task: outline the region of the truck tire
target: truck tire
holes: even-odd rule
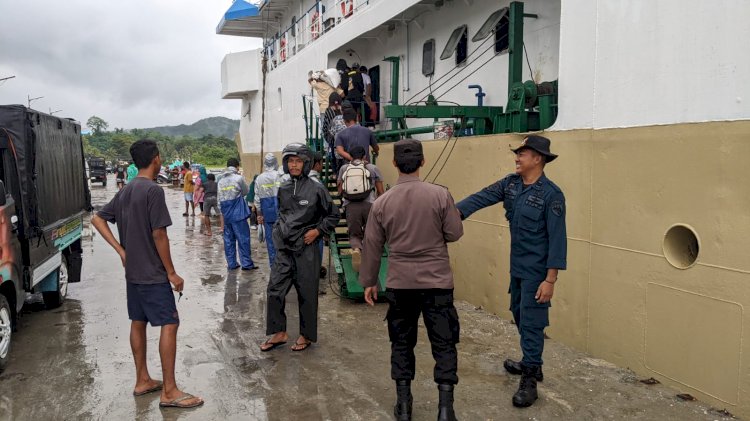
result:
[[[53,291],[43,292],[43,301],[48,309],[59,307],[66,298],[69,282],[69,277],[68,270],[67,259],[64,255],[62,258],[62,263],[58,270],[58,282],[57,291]]]
[[[5,369],[9,357],[12,335],[12,311],[8,302],[4,295],[0,294],[0,373]]]
[[[102,182],[102,186],[105,187],[107,186],[107,179],[105,178]]]

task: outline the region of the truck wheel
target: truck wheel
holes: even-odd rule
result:
[[[43,300],[48,309],[59,307],[65,299],[67,295],[69,277],[68,272],[67,258],[63,256],[61,265],[58,271],[58,290],[56,291],[43,292]]]
[[[107,186],[107,182],[106,178],[105,178],[102,183],[102,186],[105,187]]]
[[[0,293],[0,371],[2,371],[6,366],[8,359],[11,344],[12,332],[12,312],[9,304],[6,298]]]

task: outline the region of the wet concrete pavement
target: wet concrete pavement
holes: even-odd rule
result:
[[[177,379],[182,389],[206,398],[205,406],[192,410],[158,409],[159,394],[132,398],[134,369],[129,346],[124,274],[117,254],[97,235],[88,234],[84,242],[84,281],[70,286],[68,299],[60,308],[45,312],[39,299],[28,301],[14,341],[8,368],[0,375],[0,420],[390,420],[396,391],[389,377],[389,346],[384,318],[386,305],[371,307],[338,298],[330,289],[320,300],[319,342],[303,353],[293,353],[286,347],[262,354],[257,346],[265,339],[265,289],[269,272],[265,247],[253,240],[253,257],[261,271],[227,273],[220,234],[215,226],[213,238],[199,234],[200,219],[181,217],[184,207],[180,190],[165,188],[174,225],[168,229],[177,272],[186,279],[184,295],[178,305],[182,322],[178,336]],[[519,381],[502,370],[502,359],[520,354],[515,326],[468,304],[458,302],[463,334],[459,346],[459,384],[456,391],[456,410],[460,420],[600,420],[604,419],[681,420],[712,420],[729,418],[697,402],[687,402],[674,397],[680,392],[660,385],[645,386],[630,372],[548,340],[545,352],[545,381],[540,384],[540,399],[531,409],[514,409],[510,401]],[[415,420],[436,419],[437,391],[432,379],[433,361],[423,327],[417,348],[417,378],[413,384]],[[161,378],[158,350],[158,328],[148,328],[148,358],[152,377]],[[113,179],[107,188],[92,186],[93,205],[99,208],[115,194]],[[296,298],[291,292],[288,305],[290,342],[298,335]]]

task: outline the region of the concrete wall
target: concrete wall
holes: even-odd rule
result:
[[[549,337],[668,384],[736,414],[750,417],[750,345],[741,339],[750,333],[750,315],[744,313],[744,306],[750,306],[750,265],[747,259],[750,198],[739,157],[750,156],[750,121],[600,130],[584,130],[544,133],[553,140],[553,151],[561,156],[545,171],[564,191],[567,202],[568,246],[568,270],[561,273],[554,296]],[[450,248],[456,279],[456,296],[508,318],[509,229],[500,204],[477,213],[464,223],[465,236]],[[513,163],[509,143],[518,144],[522,136],[508,135],[458,139],[459,145],[448,155],[453,140],[437,163],[445,141],[425,142],[427,163],[421,177],[437,164],[429,180],[447,186],[457,201],[513,171]],[[686,270],[674,267],[665,259],[665,232],[676,223],[693,226],[701,244],[696,264]],[[382,145],[379,163],[390,185],[396,181],[391,145]],[[449,160],[435,181],[435,176],[447,156]]]

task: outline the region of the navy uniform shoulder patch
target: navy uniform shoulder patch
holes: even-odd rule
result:
[[[564,203],[560,200],[556,200],[551,203],[551,210],[554,215],[560,217],[562,214],[564,210]]]

